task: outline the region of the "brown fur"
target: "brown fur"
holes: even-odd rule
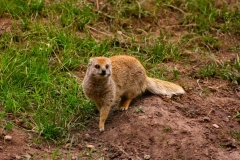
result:
[[[118,100],[121,99],[118,103],[118,108],[121,108],[123,110],[127,110],[132,100],[147,90],[154,94],[171,96],[174,94],[184,94],[185,92],[181,87],[173,83],[152,78],[147,77],[145,69],[142,65],[136,58],[129,56],[123,55],[118,56],[114,56],[109,58],[103,57],[97,57],[91,58],[89,62],[87,71],[83,81],[83,88],[85,95],[93,101],[96,105],[100,113],[100,118],[99,127],[100,131],[104,131],[104,124],[112,105]]]

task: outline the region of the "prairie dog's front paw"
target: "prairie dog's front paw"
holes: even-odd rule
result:
[[[100,132],[104,132],[104,125],[101,125],[100,123],[99,128]]]

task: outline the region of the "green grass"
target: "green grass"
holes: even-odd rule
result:
[[[140,113],[145,113],[145,112],[142,108],[142,106],[139,106],[135,111],[135,113],[139,114]]]
[[[200,76],[205,77],[215,77],[217,78],[230,80],[235,83],[238,84],[240,83],[240,75],[239,70],[240,72],[239,64],[239,60],[238,55],[236,59],[234,62],[228,61],[224,64],[211,63],[207,64],[202,68],[201,68],[199,72]]]
[[[84,95],[82,89],[73,73],[77,71],[84,73],[89,56],[108,56],[122,54],[128,54],[137,57],[147,69],[150,76],[173,81],[181,78],[182,74],[178,69],[169,67],[159,68],[159,63],[166,63],[170,62],[188,66],[192,65],[188,58],[183,55],[184,51],[193,51],[199,58],[199,62],[210,54],[217,56],[219,51],[226,51],[236,54],[235,59],[222,63],[208,62],[205,67],[200,68],[198,73],[202,78],[211,77],[229,80],[239,84],[240,80],[239,74],[240,68],[239,55],[240,47],[237,39],[240,29],[240,20],[239,4],[236,2],[230,6],[224,2],[217,4],[213,1],[203,0],[192,1],[166,0],[137,1],[121,0],[110,0],[101,5],[99,11],[91,1],[75,0],[50,1],[40,0],[3,0],[0,4],[0,20],[7,20],[11,27],[8,31],[1,30],[0,35],[0,119],[6,122],[1,125],[10,130],[10,124],[16,125],[7,115],[12,114],[18,117],[30,126],[30,130],[37,133],[46,139],[61,142],[67,139],[72,130],[81,130],[95,113],[95,106]],[[223,46],[225,38],[231,34],[231,42]],[[165,76],[173,74],[172,78]]]
[[[240,140],[240,132],[236,131],[232,131],[231,133],[232,137],[236,138],[236,139]]]
[[[166,132],[168,132],[172,131],[172,128],[170,126],[166,126],[162,129]]]

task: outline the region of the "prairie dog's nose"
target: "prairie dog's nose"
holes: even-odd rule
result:
[[[102,71],[102,75],[105,75],[106,74],[106,70],[104,68]]]

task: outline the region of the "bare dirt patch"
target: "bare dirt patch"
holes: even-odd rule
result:
[[[239,98],[234,93],[234,88],[217,80],[219,85],[224,84],[221,88],[213,91],[209,94],[204,94],[198,84],[194,81],[188,80],[190,89],[182,98],[171,101],[164,100],[159,97],[151,95],[146,95],[135,101],[127,112],[114,112],[110,115],[109,120],[106,124],[106,131],[102,135],[98,131],[98,122],[93,122],[92,126],[86,131],[97,143],[109,148],[105,154],[112,159],[144,159],[148,154],[153,159],[233,159],[238,160],[240,155],[239,148],[239,141],[230,134],[234,131],[239,131],[240,127],[237,119],[232,119],[234,114],[239,110],[240,102]],[[217,83],[208,81],[207,85],[202,81],[202,87],[211,87]],[[138,112],[139,107],[142,111]]]
[[[5,32],[10,32],[12,28],[13,24],[13,21],[9,18],[3,17],[1,18],[0,16],[0,36]]]
[[[240,131],[239,119],[234,117],[240,109],[240,100],[236,93],[236,86],[222,80],[199,80],[199,81],[183,78],[182,80],[187,81],[187,86],[185,86],[187,93],[181,97],[174,97],[171,99],[162,98],[151,94],[146,94],[133,101],[128,111],[124,112],[113,109],[106,123],[106,132],[100,133],[98,129],[98,117],[88,125],[88,127],[83,133],[77,132],[73,134],[72,141],[60,147],[49,145],[45,143],[37,145],[33,141],[32,134],[15,129],[7,134],[13,137],[11,141],[5,141],[3,133],[0,142],[0,154],[3,159],[23,159],[29,156],[34,159],[51,158],[57,150],[56,159],[62,158],[79,159],[136,159],[159,159],[226,159],[237,160],[240,156],[239,148],[240,144],[238,139],[232,134]]]
[[[5,132],[1,127],[1,133],[0,138],[1,136],[0,143],[0,156],[2,160],[19,159],[28,159],[32,157],[33,157],[36,159],[40,159],[42,156],[47,155],[48,151],[47,147],[46,149],[43,144],[38,146],[36,144],[32,143],[32,134],[22,130],[14,128],[9,132]],[[5,139],[6,136],[10,136],[11,138],[11,140],[9,140]],[[39,157],[37,156],[42,155]]]

